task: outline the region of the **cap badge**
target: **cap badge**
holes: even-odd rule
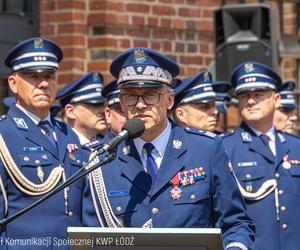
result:
[[[134,51],[134,57],[136,61],[136,62],[141,63],[145,61],[146,60],[145,55],[145,51],[142,49],[138,49]]]
[[[210,80],[209,74],[210,73],[206,72],[204,74],[204,82],[209,82]]]
[[[246,73],[249,73],[255,70],[255,68],[254,68],[252,63],[247,63],[244,65],[244,69]]]
[[[99,74],[96,72],[94,72],[93,75],[93,83],[99,83],[100,81]]]
[[[34,48],[37,49],[42,49],[44,45],[43,42],[44,41],[40,38],[39,38],[35,40],[34,41]]]

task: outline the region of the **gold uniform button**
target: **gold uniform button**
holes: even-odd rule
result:
[[[195,194],[192,194],[190,197],[191,200],[195,200],[196,198]]]
[[[275,175],[276,178],[279,178],[280,176],[279,172],[278,174],[277,172]]]
[[[282,212],[286,211],[286,207],[285,206],[281,206],[281,211],[284,211]]]
[[[152,210],[151,211],[153,215],[157,215],[159,213],[159,209],[157,208],[152,208]]]
[[[284,193],[284,191],[283,190],[279,190],[279,195],[283,195]]]
[[[282,224],[282,229],[284,230],[288,229],[288,225],[286,224]]]
[[[116,209],[117,212],[119,212],[123,209],[122,208],[121,206],[117,206]]]

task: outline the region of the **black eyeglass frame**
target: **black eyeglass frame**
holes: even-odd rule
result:
[[[146,105],[155,105],[159,103],[162,95],[169,93],[171,91],[167,91],[163,92],[148,92],[141,95],[135,94],[122,94],[120,95],[120,99],[121,99],[124,105],[129,106],[136,106],[140,98],[141,97],[143,101]],[[147,96],[148,95],[156,95],[156,99],[158,99],[154,102],[150,102],[145,100],[145,96]],[[131,96],[136,98],[135,102],[133,102],[130,104],[126,103],[124,96]]]

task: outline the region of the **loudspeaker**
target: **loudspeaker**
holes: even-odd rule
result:
[[[260,62],[270,66],[277,72],[279,69],[278,45],[279,39],[279,28],[278,13],[277,9],[266,4],[258,3],[254,4],[248,4],[226,5],[214,11],[214,23],[215,37],[214,35],[215,49],[216,79],[219,80],[230,80],[230,77],[233,70],[239,64],[248,60],[252,60]]]

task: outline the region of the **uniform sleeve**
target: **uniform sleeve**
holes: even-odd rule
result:
[[[213,204],[215,223],[216,227],[221,228],[225,247],[225,249],[236,250],[250,250],[254,249],[254,242],[255,228],[254,224],[247,214],[245,204],[232,173],[229,168],[228,163],[228,159],[226,155],[224,147],[221,141],[218,138],[214,147],[211,165],[213,189]]]

